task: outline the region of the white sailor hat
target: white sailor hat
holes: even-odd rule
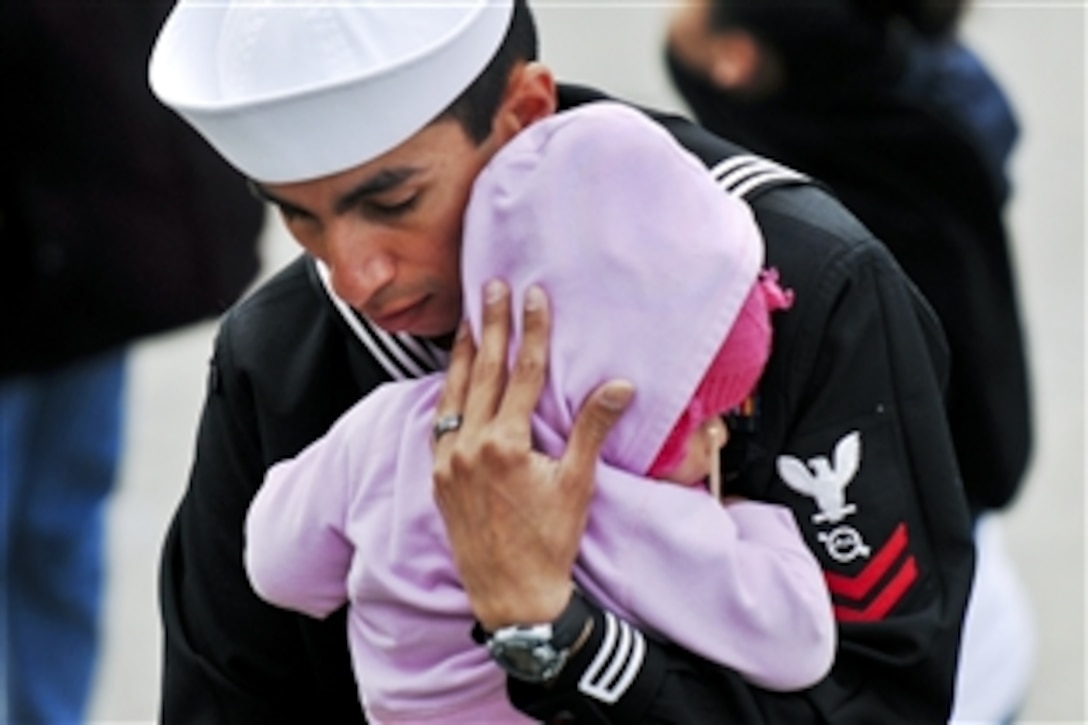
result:
[[[303,181],[336,173],[368,161],[397,146],[433,120],[472,83],[497,51],[512,16],[512,0],[180,0],[168,17],[153,48],[149,70],[150,86],[159,99],[186,119],[235,167],[254,180],[275,183]]]

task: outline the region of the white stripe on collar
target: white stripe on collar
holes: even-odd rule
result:
[[[329,298],[341,316],[378,363],[385,369],[394,380],[403,380],[421,377],[445,368],[448,362],[448,353],[429,341],[406,333],[389,333],[370,324],[334,293],[332,288],[329,271],[326,265],[319,260],[313,259],[318,275]]]
[[[709,171],[725,191],[742,198],[764,185],[775,182],[808,182],[809,177],[782,165],[764,158],[748,154],[742,154],[723,160]]]

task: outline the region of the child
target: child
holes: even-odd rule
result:
[[[553,324],[547,383],[533,420],[534,443],[549,456],[560,453],[582,399],[605,379],[624,378],[636,384],[637,396],[604,445],[592,509],[574,574],[579,590],[643,628],[739,673],[763,688],[785,690],[810,687],[829,670],[835,649],[835,625],[823,576],[787,508],[732,498],[723,504],[697,485],[711,476],[727,434],[720,417],[752,394],[770,350],[769,312],[790,302],[769,273],[761,275],[762,241],[747,206],[717,188],[701,165],[647,118],[618,104],[602,102],[536,122],[502,149],[478,178],[465,222],[461,263],[466,290],[475,290],[492,278],[507,279],[516,305],[531,285],[542,287],[551,299]],[[504,674],[469,637],[474,617],[457,575],[432,491],[430,439],[442,377],[434,375],[414,381],[387,384],[346,413],[320,441],[271,469],[247,517],[246,567],[256,592],[274,604],[323,618],[350,601],[349,629],[353,662],[365,711],[372,721],[496,722],[524,719],[507,701]],[[478,334],[482,313],[477,295],[466,294],[466,314],[472,334]],[[690,583],[681,589],[663,586],[658,572],[689,571]],[[629,182],[613,189],[605,182],[617,174]],[[647,476],[686,485],[660,485]]]

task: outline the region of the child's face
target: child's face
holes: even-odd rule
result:
[[[715,416],[704,421],[702,425],[693,430],[686,442],[684,456],[678,467],[663,477],[666,480],[686,485],[703,484],[717,467],[719,453],[728,441],[728,429],[721,417]]]

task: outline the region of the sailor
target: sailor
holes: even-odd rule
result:
[[[606,98],[592,89],[557,85],[549,68],[537,61],[535,25],[523,0],[329,4],[181,1],[168,19],[151,58],[150,80],[157,97],[184,117],[275,206],[304,253],[230,312],[218,334],[190,484],[173,520],[163,553],[161,594],[165,631],[163,722],[362,721],[348,653],[343,610],[320,622],[267,605],[250,589],[242,563],[244,515],[268,468],[318,439],[346,409],[383,383],[446,368],[447,381],[434,414],[443,434],[435,448],[435,490],[458,570],[483,635],[519,625],[540,639],[521,658],[500,658],[512,704],[531,718],[593,722],[848,722],[943,721],[949,716],[961,624],[974,562],[969,519],[941,399],[948,363],[942,332],[928,307],[880,243],[830,196],[800,174],[749,154],[676,116],[652,115],[704,163],[723,190],[750,202],[766,242],[766,262],[796,294],[794,306],[775,317],[775,345],[752,409],[725,451],[726,492],[787,505],[825,573],[839,625],[836,662],[826,679],[799,694],[768,693],[672,644],[652,638],[599,606],[572,599],[572,571],[603,438],[636,393],[619,381],[605,381],[587,397],[558,460],[532,451],[529,418],[539,393],[548,326],[547,303],[515,309],[501,280],[463,291],[458,270],[461,220],[473,181],[492,156],[523,129],[562,110]],[[845,498],[832,508],[779,473],[779,460],[800,460],[817,491],[834,489]],[[481,296],[484,310],[479,344],[456,334],[466,300]],[[506,350],[514,314],[525,332],[516,350]],[[570,641],[571,617],[580,617],[585,635]],[[844,539],[858,556],[839,555]]]

